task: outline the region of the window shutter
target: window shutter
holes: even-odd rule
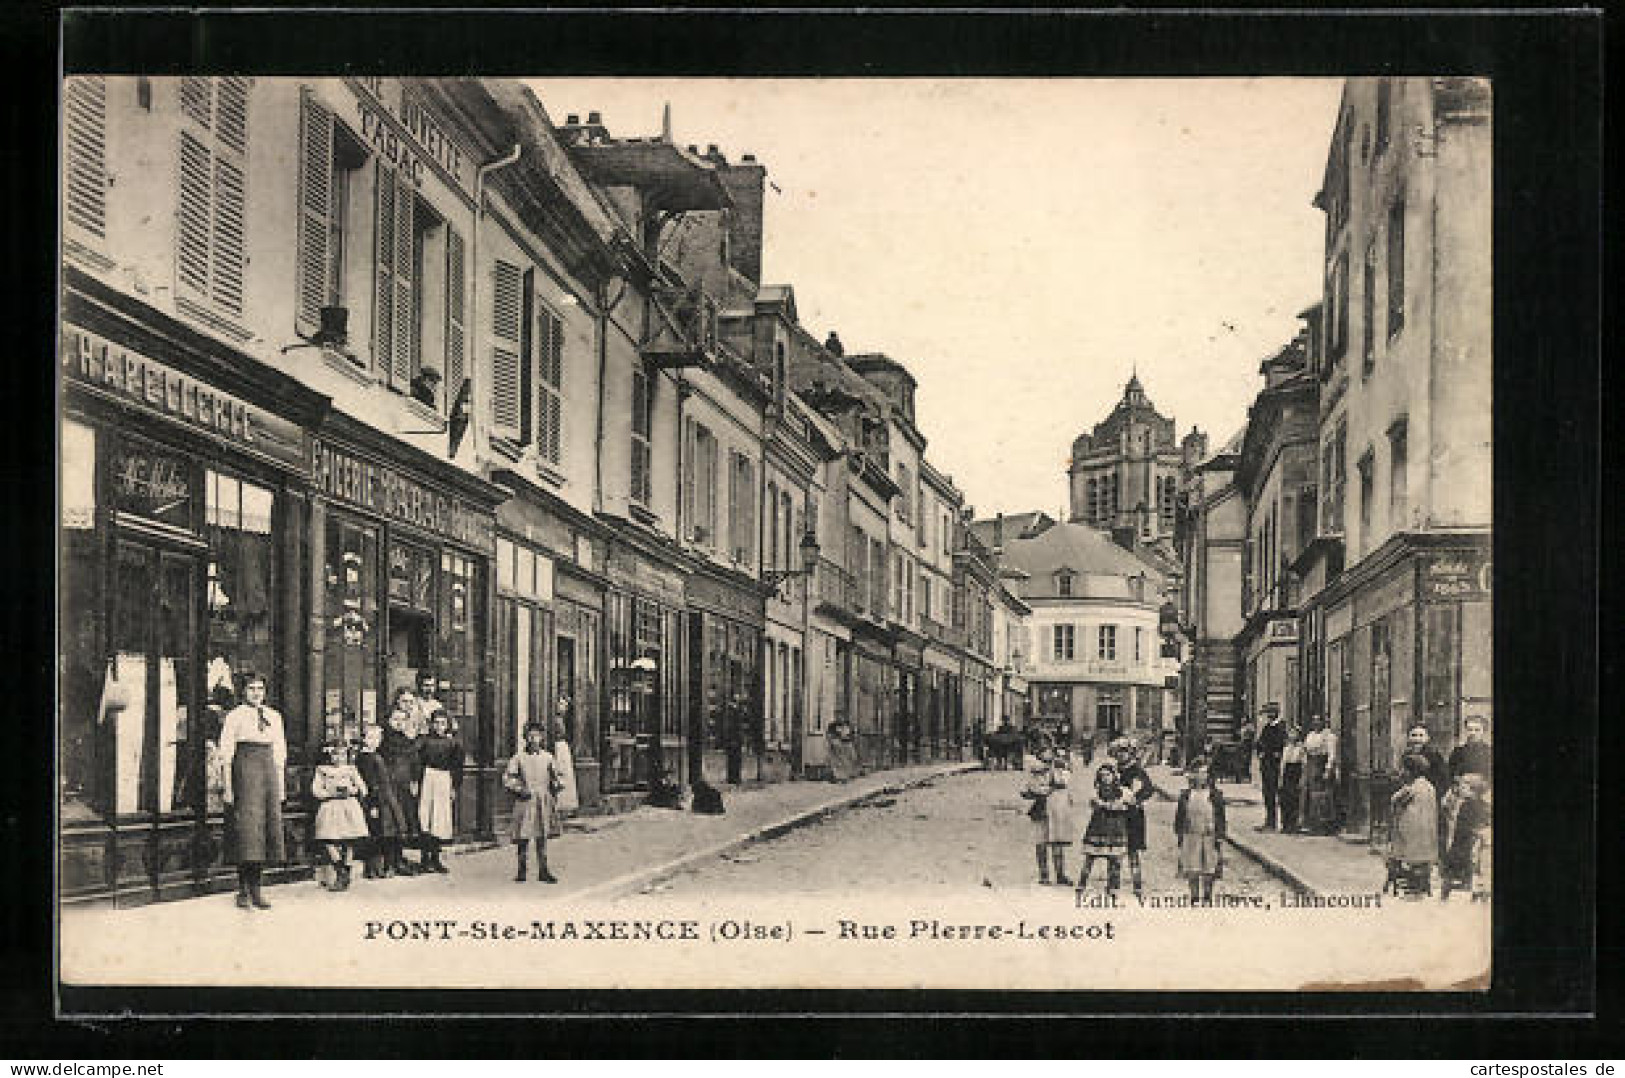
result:
[[[521,432],[521,353],[523,276],[518,266],[498,260],[494,263],[492,305],[493,310],[491,372],[492,413],[493,431],[499,436],[517,440]]]
[[[740,460],[741,465],[743,509],[742,560],[748,562],[754,561],[757,545],[757,488],[755,479],[753,462],[741,453]]]
[[[214,163],[214,198],[211,297],[221,309],[235,315],[242,315],[245,254],[244,232],[245,222],[245,176],[241,162],[217,156]]]
[[[213,130],[212,95],[211,80],[207,77],[186,77],[181,80],[179,92],[180,105],[184,114],[206,130]]]
[[[447,252],[446,366],[444,398],[448,412],[460,393],[466,374],[466,333],[465,329],[466,281],[466,255],[463,236],[448,225],[446,234]]]
[[[217,80],[216,89],[215,131],[221,143],[227,148],[239,154],[246,154],[248,139],[248,101],[249,79],[241,77],[222,77]]]
[[[313,98],[308,89],[302,91],[301,106],[300,212],[298,242],[297,324],[302,333],[309,335],[319,329],[321,308],[327,304],[329,292],[327,248],[332,207],[332,179],[333,117],[331,112]]]
[[[181,286],[200,295],[207,293],[209,276],[210,220],[210,154],[208,148],[190,133],[183,132],[180,137],[177,231],[177,273]]]
[[[537,364],[536,431],[538,451],[545,461],[557,464],[562,460],[562,359],[563,323],[549,311],[539,307],[536,359]]]
[[[105,222],[107,181],[106,166],[106,79],[99,76],[76,76],[67,79],[64,91],[65,216],[68,222],[98,239],[105,239]]]
[[[695,482],[698,466],[697,455],[697,440],[694,420],[690,418],[684,420],[683,441],[683,466],[681,478],[680,509],[688,538],[692,541],[696,535],[696,511]]]
[[[411,187],[396,173],[393,227],[393,339],[390,354],[390,379],[393,386],[404,392],[408,391],[413,377],[418,339],[418,321],[413,310],[414,224],[415,195]]]
[[[376,365],[387,372],[391,369],[394,337],[394,233],[393,226],[398,184],[396,174],[380,160],[376,164],[376,207],[374,227],[375,259],[374,332],[374,357]]]
[[[535,437],[536,419],[535,399],[536,395],[537,315],[534,268],[526,268],[522,274],[519,347],[520,363],[519,394],[519,439],[522,444],[530,444]]]

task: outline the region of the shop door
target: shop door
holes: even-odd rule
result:
[[[120,684],[123,707],[113,719],[113,769],[119,894],[143,902],[169,888],[200,883],[208,854],[198,846],[203,834],[202,799],[188,796],[202,787],[204,760],[198,725],[198,667],[202,564],[200,552],[122,537],[117,542],[113,677]]]

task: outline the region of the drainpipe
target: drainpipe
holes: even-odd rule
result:
[[[475,212],[475,227],[470,241],[469,262],[471,269],[471,285],[468,321],[479,326],[480,310],[478,305],[479,285],[482,276],[479,259],[479,243],[485,217],[484,187],[486,178],[490,173],[517,163],[522,155],[522,146],[516,142],[509,152],[502,157],[476,167],[474,186]],[[465,372],[465,377],[470,377],[472,371],[476,370],[479,354],[475,349]],[[475,405],[474,394],[470,394],[470,408],[475,416],[483,416],[482,409]],[[466,333],[469,341],[479,340],[478,333]]]
[[[625,295],[628,286],[623,278],[618,293],[611,300],[607,281],[596,289],[595,301],[598,307],[598,364],[594,463],[593,507],[595,513],[603,511],[603,467],[602,460],[605,433],[606,385],[608,354],[607,342],[610,331],[610,317]],[[650,411],[652,420],[652,404],[653,382],[650,381]],[[651,441],[653,435],[651,424]]]

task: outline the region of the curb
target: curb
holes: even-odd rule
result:
[[[744,833],[657,865],[632,872],[569,894],[570,899],[601,900],[625,896],[659,880],[753,843],[775,839],[807,824],[873,799],[890,794],[897,794],[940,778],[983,768],[980,762],[962,762],[899,782],[891,782],[871,789],[849,794],[806,808],[775,822],[759,826]]]
[[[1320,895],[1320,890],[1311,884],[1283,861],[1247,842],[1237,839],[1232,831],[1225,835],[1226,843],[1259,864],[1264,870],[1301,894],[1316,896]],[[1175,801],[1178,797],[1153,779],[1153,784],[1161,798]]]

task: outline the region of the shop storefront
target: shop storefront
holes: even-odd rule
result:
[[[920,704],[923,728],[922,740],[924,752],[933,760],[948,759],[960,691],[959,684],[962,660],[952,653],[928,644],[924,650],[924,666],[921,673]]]
[[[60,661],[59,704],[60,887],[64,899],[111,897],[122,904],[177,897],[227,885],[217,733],[246,672],[265,676],[271,702],[284,712],[290,742],[303,742],[300,571],[311,426],[320,421],[328,400],[185,328],[70,271],[65,292],[61,363]],[[289,771],[296,773],[310,757],[290,744]],[[294,851],[305,829],[291,812],[288,837]]]
[[[1388,821],[1388,799],[1395,785],[1408,731],[1416,721],[1427,726],[1432,746],[1445,756],[1462,736],[1462,722],[1469,714],[1490,717],[1493,700],[1492,683],[1491,560],[1488,535],[1401,535],[1354,568],[1329,589],[1324,600],[1326,706],[1336,732],[1344,785],[1345,829],[1385,838]]]
[[[896,759],[896,671],[889,644],[864,634],[855,634],[851,651],[850,700],[850,720],[854,727],[860,764],[868,770],[893,766]]]
[[[455,811],[458,835],[490,836],[499,802],[500,742],[490,693],[487,624],[493,558],[496,553],[494,508],[506,496],[501,489],[385,438],[345,417],[334,415],[315,443],[311,473],[313,492],[309,537],[314,605],[308,644],[311,673],[308,709],[317,719],[309,733],[312,751],[325,739],[356,740],[365,725],[387,723],[391,699],[400,687],[416,688],[426,674],[437,678],[439,698],[464,745],[468,764]]]
[[[689,720],[689,783],[701,776],[711,784],[759,781],[764,734],[760,670],[764,622],[764,598],[749,580],[732,581],[701,568],[686,580]]]
[[[685,586],[681,569],[616,539],[610,543],[606,571],[609,589],[605,597],[608,653],[607,706],[602,752],[602,782],[607,791],[646,790],[658,776],[678,785],[688,781],[683,739],[687,689],[683,648]]]
[[[894,663],[896,668],[898,749],[900,762],[915,763],[927,758],[929,751],[926,736],[927,719],[925,713],[926,703],[923,692],[924,670],[923,640],[901,636],[893,646]]]

